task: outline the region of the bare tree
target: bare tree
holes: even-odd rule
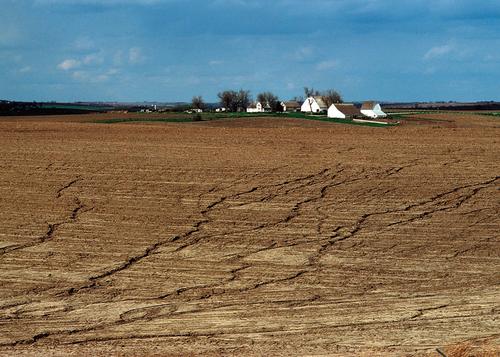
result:
[[[304,94],[306,98],[311,97],[317,96],[321,95],[321,93],[313,88],[304,87]]]
[[[236,107],[237,103],[237,94],[235,91],[225,90],[227,91],[219,92],[217,95],[220,101],[222,107],[226,108],[226,110],[230,111],[234,111],[233,109]]]
[[[258,93],[257,100],[264,106],[268,105],[271,110],[274,111],[281,111],[279,99],[277,96],[270,92],[264,92],[259,94]]]
[[[337,103],[342,103],[343,101],[341,94],[337,91],[333,89],[328,89],[330,90],[326,90],[321,93],[321,96],[327,107],[330,107],[332,104]]]
[[[237,104],[236,106],[236,110],[234,111],[245,111],[248,106],[250,105],[251,99],[250,91],[246,90],[240,89],[237,94],[236,99]]]
[[[238,92],[233,90],[228,90],[218,93],[218,97],[220,101],[221,105],[229,111],[233,112],[240,111],[244,111],[249,105],[251,101],[250,91],[241,89]]]
[[[205,103],[202,97],[203,96],[194,96],[192,99],[192,108],[197,109],[204,109],[205,107]]]

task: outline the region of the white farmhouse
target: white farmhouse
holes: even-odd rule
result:
[[[361,113],[366,116],[372,118],[383,118],[387,117],[387,114],[383,112],[381,107],[380,104],[373,101],[367,101],[365,102],[364,102],[361,108]]]
[[[249,113],[257,113],[270,112],[271,110],[271,106],[270,108],[269,104],[264,105],[260,102],[257,102],[253,103],[245,110]]]
[[[264,107],[263,109],[262,103],[258,102],[254,102],[256,103],[253,103],[245,110],[249,113],[257,113],[264,112]]]
[[[327,111],[328,108],[324,101],[322,97],[318,96],[314,97],[312,96],[307,98],[304,102],[301,107],[301,112],[318,113],[325,111]]]
[[[336,103],[331,105],[328,109],[328,110],[327,114],[329,118],[334,118],[341,119],[352,118],[360,115],[361,114],[359,109],[357,108],[352,104],[343,104]]]

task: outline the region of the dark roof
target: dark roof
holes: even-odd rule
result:
[[[284,105],[288,108],[300,108],[301,106],[301,104],[295,101],[286,101],[288,102],[283,102]]]
[[[325,108],[327,109],[328,107],[325,102],[324,97],[320,96],[314,96],[313,98],[315,99],[317,103],[320,108]]]
[[[341,112],[347,116],[351,116],[360,115],[361,113],[359,109],[352,104],[347,104],[341,103],[343,104],[334,103],[335,107]]]
[[[361,110],[373,110],[377,103],[374,101],[365,101],[362,105]]]

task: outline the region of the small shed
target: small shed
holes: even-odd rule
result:
[[[359,109],[352,104],[343,104],[336,103],[331,105],[328,109],[328,117],[331,118],[344,119],[349,118],[353,118],[361,115],[361,113]]]
[[[361,108],[361,113],[365,116],[372,118],[383,118],[387,117],[387,114],[383,112],[382,108],[381,108],[380,104],[374,101],[368,101],[364,102]]]

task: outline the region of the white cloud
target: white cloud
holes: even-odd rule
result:
[[[294,51],[290,57],[292,59],[297,61],[301,61],[309,58],[313,55],[314,51],[312,47],[306,46],[298,48],[295,52]]]
[[[436,58],[442,57],[446,55],[451,53],[455,48],[452,44],[446,44],[441,46],[436,46],[427,51],[423,58],[425,59],[423,60],[430,60]]]
[[[340,62],[336,60],[327,60],[321,62],[316,65],[316,69],[321,71],[333,69],[337,68],[339,66]]]
[[[87,80],[88,76],[86,72],[84,71],[76,71],[71,74],[71,75],[74,79],[79,80]]]
[[[64,4],[67,5],[77,5],[81,4],[98,5],[108,6],[115,5],[150,5],[154,4],[163,3],[173,2],[175,0],[35,0],[35,4],[40,5]]]
[[[104,60],[103,56],[101,54],[97,53],[93,53],[85,56],[82,61],[84,65],[102,64]]]
[[[212,4],[218,6],[235,6],[256,7],[260,7],[264,5],[258,1],[238,0],[212,0]]]
[[[21,35],[20,30],[13,25],[9,24],[1,24],[1,18],[0,21],[0,45],[8,45],[13,44],[21,40]]]
[[[87,37],[80,37],[74,42],[73,46],[76,50],[83,51],[90,50],[94,48],[95,48],[95,46],[94,41]]]
[[[131,64],[137,64],[142,62],[145,58],[142,53],[142,51],[141,49],[137,47],[134,47],[129,49],[128,57],[130,65]]]
[[[78,68],[81,64],[81,62],[77,60],[73,59],[67,59],[56,66],[60,69],[66,71],[76,68]]]
[[[429,66],[431,67],[426,67],[423,71],[424,74],[429,75],[434,75],[436,72],[437,74],[438,68],[434,66]]]
[[[21,68],[18,70],[18,72],[23,74],[28,73],[32,71],[32,67],[30,66],[26,66]]]
[[[115,52],[113,56],[113,64],[117,66],[119,66],[123,64],[124,60],[124,54],[122,50],[119,50]]]
[[[112,75],[116,74],[111,70],[104,73],[96,73],[88,71],[76,71],[71,74],[71,77],[76,80],[81,82],[90,83],[100,83],[108,81]]]
[[[209,60],[209,65],[212,66],[216,66],[224,64],[224,61],[218,60],[211,60],[210,62]]]

